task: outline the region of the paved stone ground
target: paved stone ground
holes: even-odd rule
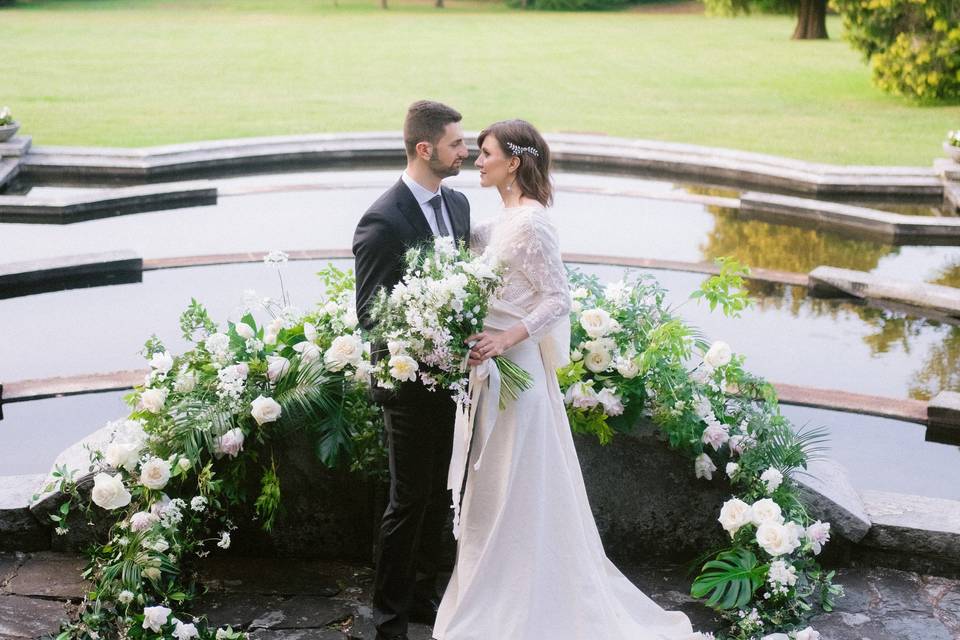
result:
[[[196,603],[195,612],[206,614],[213,624],[232,624],[250,630],[254,640],[372,640],[375,635],[368,601],[372,575],[370,568],[311,560],[222,558],[208,560],[203,567],[203,579],[210,591]],[[827,640],[960,640],[960,581],[882,568],[847,568],[838,573],[848,593],[835,612],[821,616],[813,622]],[[84,561],[76,556],[47,552],[28,554],[0,554],[0,640],[34,639],[56,631],[59,622],[74,613],[87,585],[79,577]],[[644,591],[664,607],[686,611],[699,629],[710,630],[717,626],[711,612],[687,596],[688,581],[679,567],[635,567],[625,571]],[[430,640],[430,629],[416,624],[409,633],[412,640]]]

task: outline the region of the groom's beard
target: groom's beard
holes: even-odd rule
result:
[[[463,161],[461,158],[455,158],[453,162],[449,164],[445,164],[441,162],[435,150],[430,160],[430,167],[433,173],[441,179],[458,175]]]

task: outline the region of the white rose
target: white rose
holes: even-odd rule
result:
[[[301,356],[301,360],[305,363],[313,362],[319,359],[321,355],[321,352],[318,346],[308,341],[304,341],[296,344],[293,348]]]
[[[129,442],[120,442],[114,441],[109,444],[104,453],[104,459],[107,464],[116,469],[123,467],[129,471],[133,471],[137,466],[142,448],[135,443]]]
[[[627,379],[635,378],[639,373],[639,367],[633,358],[621,358],[617,360],[616,365],[617,370],[620,375]]]
[[[799,542],[791,534],[787,527],[781,524],[774,522],[768,522],[758,527],[756,535],[756,542],[769,554],[774,557],[791,553],[799,546]]]
[[[587,354],[583,360],[583,364],[591,371],[595,373],[601,373],[607,370],[613,362],[613,355],[608,348],[606,344],[597,340],[591,340],[584,345],[587,349]]]
[[[579,313],[582,311],[583,307],[582,303],[577,300],[571,300],[570,307],[571,312],[575,313]]]
[[[730,346],[726,343],[722,341],[717,341],[713,343],[704,357],[704,361],[713,368],[719,368],[729,363],[732,357],[732,352]]]
[[[568,389],[565,395],[565,403],[576,408],[590,409],[599,403],[598,395],[589,384],[581,381],[573,384]]]
[[[782,524],[784,520],[780,506],[768,497],[755,502],[752,506],[752,520],[755,525],[759,526],[770,523]]]
[[[726,531],[733,537],[741,527],[751,523],[751,507],[745,502],[736,498],[729,500],[722,506],[718,520]]]
[[[605,413],[609,416],[616,416],[620,415],[625,411],[620,397],[615,394],[610,388],[603,388],[596,396],[597,401],[603,405]]]
[[[579,349],[571,350],[570,356],[571,362],[577,362],[583,359],[583,353]]]
[[[188,624],[174,618],[175,627],[173,631],[173,636],[178,640],[190,640],[199,636],[199,633],[195,625],[191,623]]]
[[[774,493],[778,487],[783,483],[783,476],[781,472],[775,468],[771,467],[761,473],[760,480],[766,484],[766,489],[768,494]]]
[[[94,479],[94,486],[91,494],[91,498],[96,505],[104,509],[111,510],[126,506],[131,502],[131,495],[127,490],[124,485],[119,474],[112,476],[105,473],[98,473]]]
[[[267,376],[270,383],[275,384],[277,380],[288,372],[290,367],[290,362],[287,358],[280,356],[274,356],[272,355],[267,357],[268,368],[267,369]]]
[[[697,478],[701,478],[711,480],[713,471],[716,471],[716,467],[711,458],[705,453],[703,453],[695,459],[695,474]]]
[[[728,445],[732,453],[739,456],[753,443],[753,439],[746,435],[732,435],[729,440]]]
[[[174,385],[174,390],[181,393],[188,393],[194,390],[196,386],[197,380],[196,374],[192,371],[184,369],[179,372]]]
[[[156,632],[160,632],[163,625],[167,623],[169,617],[172,612],[170,608],[160,606],[144,607],[144,614],[143,629],[148,629]]]
[[[393,355],[388,362],[390,369],[390,375],[395,379],[401,381],[415,381],[418,368],[418,364],[414,359],[404,355]]]
[[[159,373],[164,374],[169,372],[173,365],[173,359],[168,352],[163,351],[154,353],[149,362],[152,369]]]
[[[248,340],[254,338],[256,334],[253,328],[244,322],[241,322],[234,325],[236,333],[243,339]]]
[[[312,342],[317,341],[318,333],[315,325],[311,323],[304,323],[303,326],[304,335],[307,341]]]
[[[340,307],[335,301],[331,300],[326,303],[323,308],[325,312],[329,315],[335,315],[339,311]]]
[[[342,319],[346,327],[352,329],[356,328],[359,322],[355,306],[351,306],[344,315]]]
[[[187,471],[192,467],[192,463],[190,459],[186,457],[181,457],[177,463],[178,467],[183,471]]]
[[[387,347],[388,351],[391,356],[400,355],[405,352],[405,348],[404,344],[400,341],[395,340],[387,341]]]
[[[806,528],[805,534],[806,538],[811,541],[813,551],[816,556],[821,552],[822,546],[830,540],[830,524],[822,522],[818,520]]]
[[[712,446],[716,452],[721,448],[721,446],[729,440],[729,435],[726,426],[716,422],[705,428],[702,437],[702,443]]]
[[[150,489],[159,490],[165,487],[170,478],[171,470],[169,464],[165,461],[159,458],[154,457],[149,459],[141,465],[141,484]]]
[[[157,414],[162,411],[168,393],[166,389],[146,389],[141,395],[141,404],[143,408],[152,413]]]
[[[324,361],[329,368],[334,371],[339,371],[348,365],[356,367],[362,359],[363,355],[363,344],[360,338],[354,335],[343,335],[334,339],[330,347],[324,355]]]
[[[581,299],[586,297],[589,295],[589,291],[584,287],[579,287],[571,292],[571,297],[575,299]]]
[[[725,468],[726,474],[729,478],[733,478],[739,469],[739,464],[732,462],[728,462]]]
[[[215,453],[228,455],[235,458],[243,448],[244,438],[243,431],[239,428],[233,428],[226,432],[216,440]]]
[[[251,404],[251,415],[256,421],[258,425],[273,422],[280,418],[282,411],[281,406],[273,399],[259,395]]]
[[[134,532],[142,532],[148,530],[159,521],[159,517],[155,514],[148,512],[141,511],[132,515],[130,519],[130,529]]]
[[[580,323],[589,336],[596,338],[602,337],[613,331],[617,325],[606,310],[598,308],[593,308],[582,312],[580,318]]]
[[[821,636],[819,632],[808,626],[808,627],[802,630],[798,631],[796,636],[796,640],[820,640]]]

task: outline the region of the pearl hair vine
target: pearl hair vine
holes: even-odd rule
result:
[[[529,146],[522,147],[512,142],[507,142],[506,145],[510,150],[514,156],[520,156],[525,153],[534,157],[539,157],[539,152],[535,147]]]

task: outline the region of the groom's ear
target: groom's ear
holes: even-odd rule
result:
[[[430,142],[422,141],[417,143],[415,148],[418,157],[428,162],[432,157],[433,153],[433,146]]]

